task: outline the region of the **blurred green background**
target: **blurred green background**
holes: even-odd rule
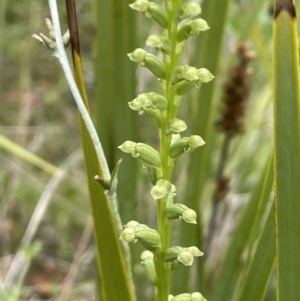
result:
[[[97,289],[94,282],[97,277],[92,236],[92,226],[89,218],[90,206],[81,147],[77,110],[57,59],[30,37],[32,33],[48,32],[43,20],[50,16],[47,1],[31,0],[2,0],[0,4],[0,134],[64,172],[50,172],[43,161],[39,166],[17,154],[14,146],[5,147],[5,140],[0,139],[0,282],[4,300],[94,300]],[[173,179],[178,191],[177,201],[187,204],[199,213],[198,227],[194,230],[175,221],[172,244],[193,244],[202,247],[206,257],[198,259],[191,271],[184,267],[174,271],[172,292],[181,294],[183,288],[195,291],[199,287],[210,296],[218,284],[216,276],[242,208],[246,205],[272,150],[271,55],[272,5],[269,1],[239,0],[223,1],[207,0],[201,2],[204,17],[212,30],[188,41],[182,63],[208,68],[217,78],[203,89],[189,92],[182,104],[180,115],[188,124],[188,135],[199,133],[207,143],[204,149],[178,158]],[[123,157],[119,180],[119,206],[123,224],[132,219],[156,227],[156,206],[150,194],[151,184],[141,163],[121,153],[116,147],[126,140],[142,141],[158,148],[158,137],[155,129],[148,120],[129,109],[127,104],[139,93],[159,90],[159,85],[149,72],[129,61],[126,54],[138,47],[144,47],[147,36],[151,33],[158,33],[160,29],[144,16],[129,9],[130,1],[76,0],[84,73],[93,118],[112,170],[118,158]],[[224,173],[231,183],[217,206],[213,232],[209,236],[217,171],[225,133],[217,131],[215,125],[220,118],[225,97],[224,83],[229,81],[233,67],[238,64],[237,47],[240,41],[245,41],[247,50],[256,54],[248,67],[251,74],[247,80],[249,96],[245,103],[244,115],[241,122],[243,130],[231,140]],[[133,244],[132,249],[133,275],[136,285],[138,300],[151,300],[152,289],[147,281],[139,258],[142,247]],[[63,31],[67,29],[64,1],[58,1]],[[265,300],[274,300],[274,276],[272,276]],[[246,251],[235,264],[240,269],[246,261]],[[4,283],[9,292],[4,292]]]

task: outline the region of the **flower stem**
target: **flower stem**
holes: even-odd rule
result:
[[[180,0],[175,0],[169,1],[165,0],[165,4],[168,18],[168,28],[166,32],[168,38],[171,42],[171,55],[164,55],[164,61],[166,68],[166,79],[164,83],[164,92],[165,96],[168,101],[168,108],[166,113],[162,113],[162,125],[160,131],[160,153],[162,165],[162,174],[160,178],[170,181],[175,161],[169,157],[170,146],[171,146],[172,135],[166,131],[166,127],[169,120],[175,117],[177,113],[177,106],[174,101],[175,99],[175,93],[173,85],[171,83],[171,76],[174,69],[178,66],[181,53],[178,49],[177,40],[177,27],[176,16],[175,14],[181,2]],[[156,267],[157,275],[157,282],[156,301],[167,301],[169,293],[170,270],[171,266],[170,263],[166,263],[164,259],[164,251],[169,248],[170,234],[170,222],[166,217],[166,210],[169,200],[167,196],[166,197],[158,201],[157,212],[157,219],[158,229],[162,242],[162,248],[157,253]]]

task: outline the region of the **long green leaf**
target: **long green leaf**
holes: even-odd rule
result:
[[[208,300],[215,301],[229,301],[233,294],[235,287],[241,268],[241,256],[250,238],[251,232],[255,223],[255,217],[258,209],[263,213],[269,197],[273,182],[272,156],[266,168],[262,172],[260,177],[256,185],[252,191],[249,201],[241,214],[235,230],[233,234],[225,255],[222,266],[220,266],[215,285],[213,289],[212,295]]]
[[[259,301],[263,300],[265,293],[269,280],[274,265],[275,259],[275,231],[274,206],[272,206],[269,213],[259,240],[249,268],[245,276],[243,274],[243,282],[242,287],[238,290],[236,290],[237,296],[232,300],[237,301],[243,300],[244,301]]]
[[[299,254],[300,246],[300,187],[299,183],[300,177],[300,106],[298,38],[295,7],[292,0],[279,0],[275,1],[273,32],[274,80],[274,120],[275,142],[275,188],[276,224],[277,268],[277,301],[291,301],[298,300],[300,295],[300,287],[299,283],[300,275],[300,258]]]
[[[251,261],[249,265],[245,265],[246,272],[241,272],[239,279],[240,287],[235,290],[235,294],[233,300],[237,301],[241,300],[246,301],[259,301],[263,299],[269,280],[275,259],[275,216],[273,203],[269,211],[269,213],[256,247],[254,254],[251,258]],[[252,241],[256,240],[259,224],[265,212],[266,204],[270,197],[270,193],[272,188],[274,179],[273,172],[273,160],[271,160],[268,169],[264,183],[264,187],[260,197],[259,205],[252,230]],[[251,251],[252,244],[249,248]]]
[[[97,48],[96,67],[96,105],[94,115],[96,121],[97,131],[103,143],[110,168],[112,169],[116,161],[121,157],[123,161],[119,173],[120,182],[118,186],[119,206],[124,223],[134,218],[134,214],[136,206],[136,161],[121,152],[116,148],[126,140],[137,141],[138,132],[137,122],[138,114],[129,109],[128,102],[136,97],[135,92],[136,86],[135,65],[131,63],[126,54],[132,52],[137,45],[136,38],[136,14],[129,8],[128,4],[132,2],[131,0],[115,1],[101,1],[97,0],[97,25],[97,37],[96,44]]]
[[[115,195],[114,190],[110,193],[103,188],[100,184],[95,181],[94,176],[97,175],[102,176],[102,170],[98,162],[96,152],[89,133],[81,116],[80,117],[81,133],[90,195],[94,225],[94,231],[97,250],[98,267],[101,279],[101,293],[102,301],[108,301],[123,300],[130,301],[134,300],[133,286],[130,280],[130,275],[129,265],[126,264],[118,237],[119,235],[117,225],[117,212],[112,212],[115,204],[111,204]],[[70,31],[75,77],[78,87],[87,107],[88,107],[88,101],[85,88],[82,68],[76,15],[75,4],[74,0],[66,0],[67,7],[68,21]]]

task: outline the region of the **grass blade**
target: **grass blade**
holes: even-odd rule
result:
[[[103,173],[97,159],[95,148],[85,124],[80,115],[80,121],[83,147],[85,159],[91,201],[93,220],[94,218],[94,232],[97,249],[98,267],[102,281],[101,282],[101,295],[106,301],[123,300],[130,301],[134,300],[133,285],[130,276],[129,264],[126,265],[120,244],[118,231],[120,227],[120,222],[118,217],[118,213],[112,210],[115,202],[115,192],[113,197],[108,197],[111,195],[100,185],[94,180],[94,176],[98,175],[102,176]],[[75,74],[75,78],[81,95],[85,103],[88,109],[88,101],[85,88],[81,60],[79,40],[75,4],[74,0],[66,0],[67,7],[68,21],[71,38],[72,51]]]
[[[235,230],[233,234],[221,267],[218,275],[217,276],[216,285],[214,286],[212,295],[210,299],[212,301],[228,301],[232,297],[235,286],[241,267],[240,260],[241,262],[241,255],[247,244],[250,238],[251,232],[255,223],[256,213],[259,209],[262,215],[269,198],[273,183],[273,161],[271,157],[266,168],[263,171],[256,185],[246,206],[241,214]]]
[[[292,0],[279,0],[275,1],[273,30],[274,84],[274,120],[275,142],[275,195],[276,225],[277,269],[277,301],[290,301],[299,299],[300,293],[300,287],[299,283],[300,275],[300,258],[298,250],[300,249],[300,187],[299,183],[300,175],[300,109],[298,37],[295,8]]]

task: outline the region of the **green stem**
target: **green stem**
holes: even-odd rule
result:
[[[170,56],[165,55],[164,60],[166,68],[166,77],[164,89],[165,96],[168,101],[168,106],[167,113],[162,115],[162,125],[160,131],[160,152],[162,164],[162,173],[161,178],[170,181],[174,165],[174,160],[169,157],[172,135],[166,132],[166,126],[169,120],[175,117],[178,109],[174,102],[175,98],[175,92],[171,82],[171,76],[174,69],[178,66],[181,53],[177,49],[177,22],[175,21],[176,13],[181,2],[180,0],[166,1],[165,2],[168,18],[168,23],[167,36],[171,42],[172,48]],[[157,253],[156,267],[157,277],[157,284],[156,301],[167,301],[168,299],[170,282],[170,263],[166,263],[164,260],[164,251],[169,248],[170,234],[170,222],[166,217],[166,210],[168,202],[168,197],[159,200],[157,208],[157,217],[158,231],[161,237],[162,243],[162,248]]]

